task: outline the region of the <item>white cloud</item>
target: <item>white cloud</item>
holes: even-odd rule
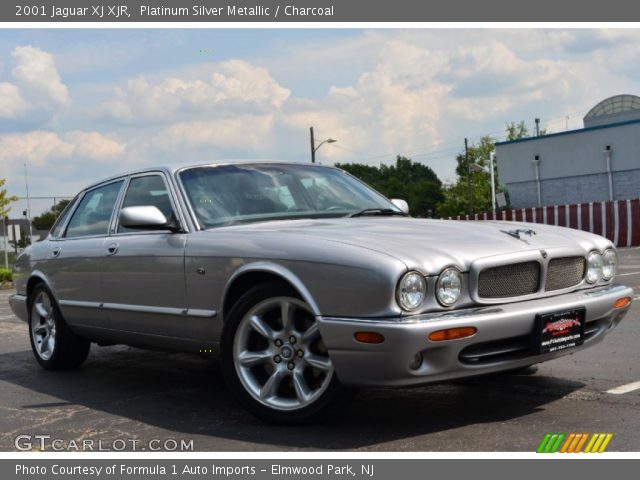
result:
[[[79,160],[84,161],[88,160],[103,161],[125,154],[126,146],[113,139],[96,132],[73,131],[68,133],[62,139],[57,133],[39,130],[25,133],[16,133],[0,135],[0,164],[8,170],[13,170],[27,161],[30,166],[37,166],[54,165],[60,161]]]
[[[48,107],[55,107],[66,106],[71,102],[67,87],[62,81],[55,64],[54,58],[51,54],[34,47],[28,45],[14,48],[12,55],[18,64],[12,69],[12,76],[15,82],[25,93],[34,98],[34,102],[42,104]]]
[[[233,118],[221,119],[199,120],[176,123],[168,127],[161,129],[151,142],[155,151],[173,152],[196,148],[243,149],[248,154],[258,152],[269,144],[268,138],[272,127],[273,118],[268,115],[240,115]]]
[[[96,160],[106,160],[123,155],[126,150],[126,145],[114,139],[96,132],[71,131],[65,135],[66,141],[74,145],[74,149],[73,154],[78,157]]]
[[[212,66],[201,78],[185,78],[174,76],[157,79],[141,76],[129,80],[125,86],[116,88],[114,98],[102,104],[101,109],[103,115],[124,122],[165,123],[196,116],[209,115],[220,117],[241,113],[267,113],[275,109],[279,109],[289,96],[291,92],[277,83],[266,70],[240,60],[232,60]]]
[[[0,118],[29,120],[29,115],[33,115],[32,120],[41,120],[56,112],[59,108],[68,106],[71,100],[66,86],[63,82],[57,70],[54,58],[51,54],[37,48],[28,45],[16,47],[11,53],[13,66],[10,71],[11,81],[0,82]],[[42,111],[49,113],[43,117]]]
[[[27,161],[31,164],[37,166],[42,165],[51,160],[56,160],[68,158],[73,154],[74,149],[74,145],[59,138],[56,133],[44,131],[33,131],[26,133],[17,133],[0,136],[0,161],[7,164],[13,163],[22,164],[23,161]]]
[[[9,119],[13,118],[17,118],[24,114],[30,107],[23,97],[18,87],[8,82],[2,82],[0,85],[0,118],[5,118]]]

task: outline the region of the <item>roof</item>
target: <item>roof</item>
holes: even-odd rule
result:
[[[597,104],[585,115],[584,120],[586,121],[592,118],[607,115],[621,113],[634,110],[640,110],[640,97],[628,94],[623,94],[610,97],[603,100]]]
[[[542,135],[506,141],[498,142],[495,143],[496,146],[531,141],[541,140],[555,137],[578,134],[601,129],[612,128],[627,125],[636,124],[640,124],[640,118],[631,120],[613,123],[601,124],[580,129],[565,131],[566,132],[551,133]]]

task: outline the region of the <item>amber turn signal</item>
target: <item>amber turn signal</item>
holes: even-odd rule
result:
[[[429,340],[434,341],[440,341],[451,340],[469,337],[474,335],[478,330],[474,327],[460,327],[454,328],[441,330],[433,332],[428,336]]]
[[[355,340],[362,343],[379,344],[384,342],[384,337],[382,334],[375,332],[356,332],[354,335]]]
[[[623,308],[631,304],[632,300],[631,297],[623,297],[616,300],[613,305],[615,309]]]

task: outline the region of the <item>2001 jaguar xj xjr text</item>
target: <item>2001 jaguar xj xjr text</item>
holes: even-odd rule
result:
[[[540,225],[499,222],[460,222],[409,218],[405,201],[387,199],[340,169],[306,164],[233,162],[171,169],[149,169],[114,177],[86,188],[69,205],[44,241],[31,245],[15,261],[17,293],[9,299],[14,313],[29,323],[29,337],[36,359],[47,370],[79,366],[86,358],[91,344],[119,344],[188,352],[219,351],[226,382],[248,411],[264,419],[282,423],[301,423],[319,419],[335,409],[355,386],[409,386],[525,367],[597,344],[630,310],[632,289],[612,284],[618,256],[608,239],[577,230]]]

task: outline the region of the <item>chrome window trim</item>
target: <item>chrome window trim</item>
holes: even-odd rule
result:
[[[118,232],[119,220],[119,215],[125,198],[132,180],[138,178],[149,176],[161,176],[167,190],[172,208],[183,231],[182,233],[187,233],[190,231],[189,226],[185,220],[182,210],[176,201],[176,194],[172,183],[166,171],[162,170],[148,170],[146,171],[131,174],[126,177],[126,184],[121,193],[116,204],[116,214],[112,220],[109,231],[109,236],[116,237],[130,236],[134,235],[173,234],[169,229],[144,231]]]

